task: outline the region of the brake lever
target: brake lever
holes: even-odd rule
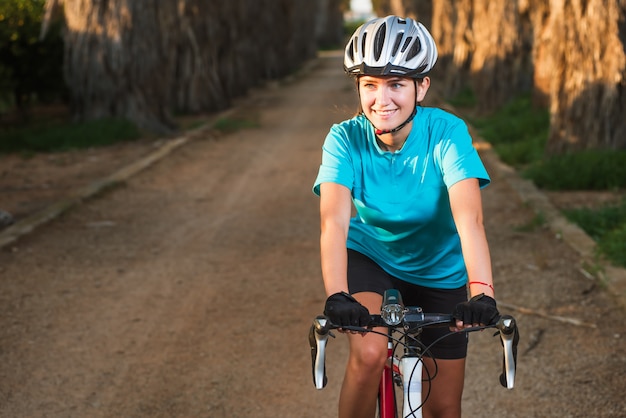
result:
[[[504,315],[496,322],[496,327],[499,331],[500,336],[503,347],[503,369],[499,379],[502,386],[512,390],[514,386],[517,360],[517,348],[519,340],[519,332],[514,318],[509,315]]]
[[[327,379],[325,365],[325,360],[326,346],[329,336],[334,337],[334,336],[330,330],[331,322],[324,316],[319,316],[314,319],[309,332],[309,344],[311,349],[313,382],[317,390],[318,389],[323,389],[327,383]]]

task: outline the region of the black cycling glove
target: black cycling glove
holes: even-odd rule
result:
[[[469,301],[457,304],[453,313],[453,318],[463,321],[465,325],[478,324],[490,325],[496,322],[500,315],[497,309],[496,301],[492,298],[481,293],[471,298]]]
[[[370,314],[367,308],[359,303],[359,302],[346,292],[339,292],[328,297],[325,304],[324,314],[334,325],[341,326],[353,326],[364,327],[368,326],[371,320]]]

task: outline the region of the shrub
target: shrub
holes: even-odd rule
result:
[[[607,190],[626,187],[626,151],[590,150],[558,156],[553,156],[534,162],[525,170],[523,174],[541,188],[553,190]]]
[[[488,116],[471,118],[468,121],[477,129],[481,136],[491,144],[504,162],[515,167],[521,167],[540,159],[543,154],[549,130],[549,114],[547,110],[533,107],[530,95],[525,95],[511,101],[496,112]]]
[[[0,1],[0,104],[5,110],[10,106],[16,106],[23,112],[27,111],[31,101],[50,102],[60,99],[64,99],[67,91],[62,72],[63,64],[63,41],[61,35],[62,22],[54,21],[49,29],[47,36],[43,39],[39,38],[42,23],[43,11],[45,0],[15,0],[11,1]]]
[[[0,143],[0,152],[4,153],[17,152],[47,152],[103,146],[121,142],[139,139],[141,135],[136,126],[129,121],[117,119],[104,119],[76,124],[58,124],[54,125],[44,124],[28,128],[15,129],[3,133]]]
[[[579,225],[590,236],[596,241],[601,252],[605,254],[609,259],[618,265],[626,267],[626,197],[620,204],[604,206],[598,209],[577,209],[564,211],[565,216],[571,221]]]
[[[600,250],[611,260],[617,265],[624,267],[626,267],[626,223],[625,223],[610,232],[598,242]]]
[[[503,162],[513,166],[540,188],[554,190],[606,190],[626,188],[626,151],[600,150],[591,150],[556,156],[545,156],[544,152],[549,130],[549,115],[547,111],[533,108],[529,95],[512,101],[493,114],[483,117],[469,118],[470,123],[477,129],[481,136],[491,144]],[[565,216],[585,230],[598,243],[598,249],[614,263],[626,267],[626,198],[620,205],[603,207],[599,209],[581,209],[564,211]]]

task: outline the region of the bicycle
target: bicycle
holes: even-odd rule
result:
[[[372,315],[371,323],[367,328],[359,327],[340,327],[333,324],[323,315],[317,316],[314,320],[309,332],[309,343],[311,348],[313,380],[316,389],[322,389],[326,386],[327,380],[325,365],[326,347],[329,335],[334,338],[331,330],[340,328],[352,331],[382,333],[373,329],[375,327],[387,327],[388,347],[388,360],[383,371],[379,385],[378,412],[380,418],[396,418],[398,412],[395,385],[402,388],[402,417],[422,418],[421,407],[428,398],[428,392],[422,400],[422,356],[430,350],[420,342],[419,334],[424,327],[449,327],[455,322],[451,314],[425,313],[418,307],[406,307],[402,302],[400,291],[391,288],[384,293],[380,315]],[[502,315],[497,322],[491,325],[467,328],[462,331],[451,331],[447,336],[457,332],[472,332],[495,327],[503,347],[503,369],[499,379],[502,386],[513,390],[515,377],[519,335],[515,319],[509,315]],[[399,357],[395,355],[397,345],[403,348],[403,354]],[[431,376],[426,369],[427,379],[435,378],[436,370]]]

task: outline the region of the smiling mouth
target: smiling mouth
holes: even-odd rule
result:
[[[373,114],[374,113],[379,116],[384,118],[387,117],[391,116],[396,113],[397,110],[395,109],[393,110],[373,110]]]

